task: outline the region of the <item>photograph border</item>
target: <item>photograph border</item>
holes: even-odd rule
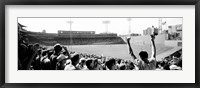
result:
[[[60,88],[69,87],[67,88],[88,87],[92,88],[95,87],[112,88],[112,87],[116,88],[125,87],[130,88],[135,87],[144,88],[148,87],[157,88],[164,87],[169,88],[196,88],[200,87],[200,83],[199,76],[200,72],[199,67],[200,67],[199,62],[200,64],[199,56],[198,51],[199,53],[199,48],[200,40],[199,42],[200,32],[200,21],[200,0],[1,0],[0,3],[1,3],[0,8],[1,12],[0,17],[1,22],[0,23],[0,33],[1,37],[0,42],[0,87],[6,88],[4,87],[21,88],[27,88],[25,87],[34,88],[32,87],[42,88],[46,87],[48,88],[52,88],[57,87],[55,88]],[[116,83],[88,83],[72,83],[50,83],[52,84],[46,83],[5,83],[5,34],[5,6],[8,5],[195,5],[195,83],[141,83]]]

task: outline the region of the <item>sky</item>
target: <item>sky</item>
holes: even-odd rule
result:
[[[131,33],[134,33],[143,34],[143,30],[147,29],[149,27],[153,27],[151,26],[158,27],[159,23],[159,18],[118,18],[69,18],[65,17],[67,18],[18,18],[18,22],[23,25],[27,26],[26,29],[26,30],[36,32],[42,32],[42,30],[46,30],[47,33],[57,33],[58,30],[62,30],[69,31],[70,29],[70,21],[72,22],[71,26],[71,30],[74,31],[95,31],[96,34],[106,32],[106,31],[110,33],[117,33],[118,35],[122,35],[129,34],[129,29],[131,29]],[[167,29],[167,26],[171,25],[182,24],[182,18],[162,18],[162,22],[166,22],[166,24],[162,26],[163,30]],[[108,24],[104,24],[104,21],[109,21],[109,23]],[[132,19],[130,20],[127,19]]]

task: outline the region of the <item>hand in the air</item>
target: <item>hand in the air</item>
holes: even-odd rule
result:
[[[126,40],[129,42],[131,38],[132,37],[126,37]]]

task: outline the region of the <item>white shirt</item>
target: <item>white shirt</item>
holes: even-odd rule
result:
[[[76,69],[73,65],[69,64],[70,65],[66,65],[64,69],[65,70],[76,70]]]
[[[149,63],[148,64],[141,60],[137,59],[136,58],[137,62],[136,60],[136,65],[139,69],[140,70],[156,70],[156,60],[154,58],[150,58]]]

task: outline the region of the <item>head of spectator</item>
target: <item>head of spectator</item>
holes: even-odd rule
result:
[[[86,65],[89,70],[93,70],[94,64],[93,65],[93,60],[91,59],[89,59],[86,61]]]
[[[80,55],[79,54],[75,54],[71,59],[72,65],[76,66],[79,62],[80,58]]]
[[[116,60],[114,59],[109,59],[105,64],[108,69],[111,70],[116,70],[117,66],[116,65]]]
[[[48,58],[50,58],[53,53],[53,51],[52,50],[48,50]]]
[[[59,44],[55,44],[54,47],[55,54],[58,54],[62,49],[61,45]]]
[[[177,65],[179,60],[179,58],[173,56],[171,61],[170,64],[175,65]]]
[[[33,45],[32,44],[28,44],[28,50],[30,51],[32,49]]]
[[[95,70],[102,70],[103,69],[101,65],[101,63],[98,59],[94,59],[93,62],[94,66],[93,64],[94,67],[92,68]]]
[[[182,51],[182,50],[178,51],[176,53],[174,53],[173,57],[175,57],[179,58],[181,56],[181,52],[180,51]]]
[[[47,50],[43,50],[41,55],[44,56],[48,55],[48,51]]]
[[[76,67],[80,69],[81,70],[88,70],[86,64],[86,60],[83,56],[79,61],[79,65],[78,63]]]
[[[133,62],[130,62],[129,65],[129,70],[131,70],[135,69],[135,66]]]
[[[121,64],[121,59],[118,59],[117,62],[117,64]]]
[[[127,65],[123,64],[119,66],[119,70],[126,70],[126,66]]]
[[[43,52],[40,48],[38,51],[38,55],[42,55],[42,51]]]
[[[38,51],[40,49],[40,45],[37,43],[36,42],[33,46],[33,49]]]
[[[126,66],[128,63],[128,61],[126,59],[125,62]]]
[[[33,45],[31,44],[28,45],[28,53],[27,51],[28,55],[28,56],[32,57],[33,55],[33,57],[38,54],[38,53],[40,46],[39,48],[39,43],[38,45],[37,43]]]
[[[57,67],[55,67],[59,70],[64,70],[64,69],[66,65],[66,60],[68,60],[68,57],[62,54],[60,54],[57,58],[58,63],[57,61]]]
[[[148,63],[148,53],[145,51],[141,51],[139,54],[140,58],[146,63]]]
[[[79,65],[81,65],[82,66],[86,64],[86,60],[83,56],[79,61]]]
[[[156,64],[156,68],[159,69],[163,69],[162,63],[164,62],[162,61],[158,61]]]

